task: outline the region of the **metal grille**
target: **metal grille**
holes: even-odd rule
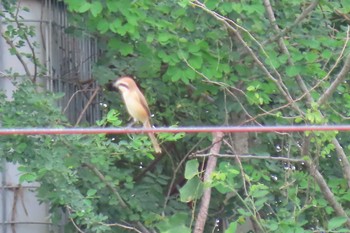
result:
[[[75,125],[82,123],[92,124],[97,120],[101,118],[100,101],[100,96],[98,87],[92,76],[92,66],[96,61],[98,56],[97,39],[87,34],[82,30],[77,34],[69,33],[70,25],[68,21],[68,14],[64,4],[60,1],[45,0],[45,10],[49,24],[47,36],[47,59],[48,75],[52,78],[48,88],[55,92],[65,93],[59,104],[70,122]]]

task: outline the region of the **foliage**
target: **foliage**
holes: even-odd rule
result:
[[[84,21],[85,29],[100,38],[101,58],[94,68],[94,75],[102,87],[119,75],[134,74],[146,95],[152,112],[156,113],[154,121],[155,125],[191,125],[254,124],[258,125],[339,124],[349,123],[349,86],[345,78],[348,72],[349,4],[347,0],[333,1],[224,1],[208,0],[203,2],[186,0],[178,1],[125,0],[87,1],[65,0],[73,25],[78,31]],[[336,132],[307,132],[286,134],[276,133],[249,135],[249,153],[265,159],[220,159],[215,171],[207,183],[202,180],[206,159],[185,160],[184,155],[210,146],[210,135],[161,135],[169,156],[153,160],[147,136],[113,136],[107,139],[104,135],[90,136],[41,136],[31,137],[17,136],[1,138],[2,156],[21,165],[22,181],[38,181],[42,183],[38,193],[39,199],[52,203],[52,212],[62,208],[80,228],[97,232],[127,231],[125,227],[155,229],[161,232],[188,232],[192,230],[203,189],[212,188],[211,203],[205,231],[239,232],[239,226],[250,224],[256,232],[349,232],[349,221],[332,203],[337,202],[345,211],[350,199],[347,191],[350,181],[343,166],[349,160],[341,154],[349,153],[347,134]],[[37,92],[32,84],[22,83],[15,94],[13,101],[0,100],[0,121],[3,127],[36,126],[61,127],[68,124],[54,106],[55,95],[44,92]],[[128,115],[112,110],[97,124],[119,126]],[[222,151],[236,155],[237,146],[228,134]],[[120,109],[116,94],[105,91],[105,98],[112,108]],[[321,184],[322,180],[335,196],[329,196]],[[314,164],[321,178],[310,172]],[[270,159],[266,156],[282,157],[286,160]],[[297,164],[290,159],[305,159]],[[148,170],[146,176],[141,168]]]
[[[70,218],[75,219],[77,224],[82,225],[84,229],[93,229],[97,232],[101,232],[109,228],[107,222],[113,221],[112,216],[119,215],[119,221],[128,221],[135,222],[147,219],[150,225],[161,216],[161,211],[168,211],[168,207],[164,210],[152,203],[162,200],[162,186],[170,178],[161,174],[161,166],[154,174],[145,176],[142,183],[135,183],[132,177],[141,172],[142,164],[150,160],[143,156],[149,153],[151,144],[146,142],[146,136],[135,136],[132,144],[127,143],[125,137],[115,136],[110,140],[104,135],[74,135],[68,136],[58,135],[56,136],[9,136],[0,138],[1,156],[9,161],[20,164],[19,170],[22,174],[19,181],[24,182],[40,181],[41,185],[38,191],[38,197],[41,201],[50,202],[52,210],[59,217],[60,209],[71,214]],[[56,95],[52,93],[36,91],[35,86],[30,82],[24,82],[18,86],[18,90],[14,93],[12,101],[6,101],[5,96],[1,95],[1,118],[2,126],[6,128],[30,126],[35,127],[61,127],[67,123],[55,105]],[[117,210],[121,205],[122,200],[128,200],[127,205]],[[109,114],[104,121],[109,120],[113,117]],[[119,127],[121,122],[117,121],[113,124]],[[175,211],[178,207],[174,206],[171,211]],[[101,208],[101,206],[109,206],[109,208]],[[145,198],[151,202],[145,203]],[[114,187],[112,192],[109,187]],[[150,196],[149,193],[156,194]]]

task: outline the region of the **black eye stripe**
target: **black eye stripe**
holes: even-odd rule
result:
[[[121,86],[127,89],[129,89],[128,85],[123,83],[121,83],[117,86]]]

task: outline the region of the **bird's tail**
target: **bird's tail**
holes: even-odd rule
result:
[[[149,137],[150,138],[153,145],[154,149],[157,154],[160,154],[162,152],[159,144],[154,134],[155,133],[148,133]],[[152,128],[152,127],[149,120],[145,122],[144,125],[145,128]]]

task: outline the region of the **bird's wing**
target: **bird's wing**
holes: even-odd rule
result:
[[[146,109],[147,109],[148,116],[150,116],[150,111],[146,100],[144,96],[141,92],[141,91],[138,90],[139,94],[138,97],[139,95],[139,99],[142,106]]]

